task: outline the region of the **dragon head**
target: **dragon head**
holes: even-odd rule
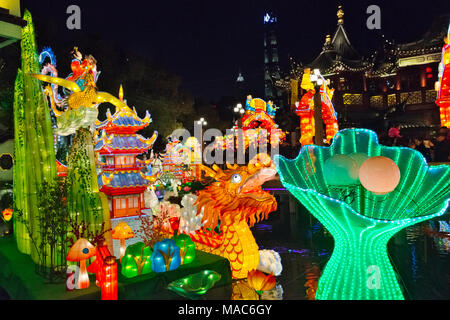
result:
[[[205,171],[207,176],[213,177],[217,181],[212,184],[203,190],[199,191],[197,202],[197,209],[199,214],[203,210],[203,222],[205,222],[205,227],[215,228],[220,219],[222,225],[230,225],[242,221],[249,222],[251,227],[262,218],[266,219],[269,213],[277,209],[277,203],[274,197],[269,192],[262,190],[262,184],[274,178],[277,172],[269,156],[265,154],[260,154],[251,160],[248,166],[240,166],[227,164],[227,169],[223,170],[216,165],[212,165],[212,169],[202,166],[202,170]]]

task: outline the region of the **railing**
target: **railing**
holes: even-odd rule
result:
[[[104,170],[108,171],[119,170],[123,170],[140,169],[147,166],[145,163],[144,163],[134,162],[136,163],[126,164],[120,164],[122,165],[117,164],[107,165],[109,164],[103,165],[99,164],[98,167],[98,168],[102,168]]]

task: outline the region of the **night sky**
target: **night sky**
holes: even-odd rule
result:
[[[92,34],[116,44],[126,52],[144,54],[161,63],[169,71],[180,75],[183,80],[183,88],[197,96],[212,100],[232,94],[234,84],[240,67],[254,97],[263,93],[263,14],[270,9],[278,16],[278,40],[281,66],[288,64],[288,54],[307,65],[320,53],[326,34],[333,34],[336,29],[336,11],[339,4],[343,5],[345,13],[344,24],[352,44],[362,54],[367,55],[379,44],[381,32],[398,43],[418,40],[431,24],[433,17],[450,13],[450,0],[407,1],[403,0],[375,1],[326,1],[285,1],[250,0],[232,1],[204,0],[127,1],[21,0],[22,11],[26,8],[31,11],[37,30],[39,47],[53,43],[39,43],[39,33],[52,27],[55,42],[62,40],[68,41],[78,32],[66,29],[66,8],[72,4],[80,5],[82,32]],[[375,3],[381,7],[381,31],[375,31],[366,29],[366,7]],[[97,63],[101,71],[101,60]]]

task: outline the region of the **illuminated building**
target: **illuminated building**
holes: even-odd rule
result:
[[[97,130],[101,131],[97,138],[94,151],[100,155],[101,174],[99,174],[98,179],[100,190],[107,195],[108,199],[111,218],[114,218],[139,215],[144,207],[144,193],[149,183],[141,174],[140,170],[147,166],[146,161],[142,161],[137,158],[137,155],[145,153],[152,148],[153,144],[157,137],[157,131],[149,140],[136,133],[136,132],[148,126],[152,120],[147,110],[146,117],[142,119],[138,117],[135,109],[131,110],[128,106],[124,107],[116,107],[115,113],[111,115],[110,110],[106,111],[107,119],[101,122],[97,121],[96,126]],[[123,102],[122,89],[119,96]]]
[[[383,45],[369,57],[362,56],[352,44],[344,26],[344,9],[339,6],[337,14],[337,28],[333,35],[325,35],[325,41],[320,53],[311,63],[304,65],[291,59],[287,77],[275,82],[277,87],[287,93],[287,97],[291,96],[292,87],[292,79],[300,82],[304,67],[312,69],[319,69],[321,74],[330,80],[330,87],[335,88],[333,103],[339,116],[339,122],[342,127],[363,127],[372,128],[377,131],[386,129],[392,122],[399,122],[403,128],[414,127],[436,127],[440,126],[439,115],[439,109],[435,103],[437,94],[434,85],[438,78],[438,66],[441,60],[444,41],[449,23],[449,16],[440,16],[435,19],[426,33],[418,40],[408,43],[397,43],[382,36]],[[299,96],[306,93],[299,88]],[[290,101],[289,105],[294,105],[296,101]]]

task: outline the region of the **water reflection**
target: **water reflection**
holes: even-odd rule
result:
[[[281,284],[276,284],[274,288],[270,290],[264,291],[259,295],[256,290],[249,286],[246,280],[239,280],[232,283],[232,291],[231,300],[283,300],[283,288]]]
[[[262,226],[256,225],[251,229],[261,249],[271,249],[276,251],[280,254],[283,267],[283,273],[277,277],[277,283],[283,287],[283,299],[293,300],[314,299],[319,277],[331,254],[334,246],[333,238],[315,218],[297,201],[293,201],[289,195],[276,195],[279,206],[278,212],[272,213]],[[405,229],[400,232],[392,238],[388,245],[389,255],[403,290],[406,299],[450,299],[450,224],[448,220],[427,221]]]

